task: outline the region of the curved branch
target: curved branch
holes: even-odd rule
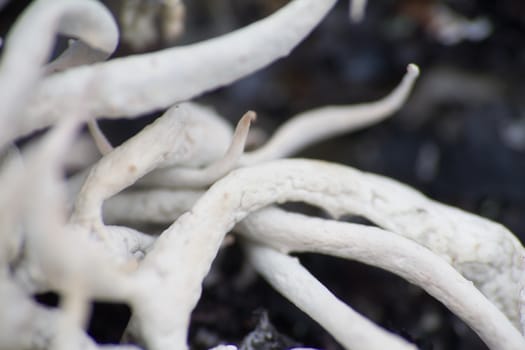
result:
[[[61,336],[60,332],[59,325],[68,321],[63,311],[44,307],[35,303],[30,296],[26,296],[23,290],[9,280],[0,280],[0,307],[2,311],[0,315],[0,343],[4,349],[16,349],[49,350],[51,344],[55,342],[56,338]],[[99,345],[80,328],[72,326],[67,335],[72,342],[68,350],[141,350],[137,347],[132,345]]]
[[[213,185],[191,210],[183,215],[160,236],[138,270],[139,274],[150,275],[148,282],[158,284],[155,297],[143,297],[136,311],[148,342],[154,348],[160,348],[168,338],[170,346],[184,347],[190,313],[200,297],[201,284],[214,259],[226,232],[250,213],[275,202],[294,201],[304,201],[324,208],[333,214],[353,213],[367,217],[381,226],[418,242],[450,262],[469,279],[474,280],[491,301],[507,313],[513,321],[517,320],[518,290],[516,278],[520,275],[515,260],[522,255],[523,248],[514,236],[500,226],[487,220],[439,205],[410,188],[391,180],[378,176],[362,173],[351,168],[319,161],[297,159],[274,161],[247,168],[237,169]],[[180,266],[192,266],[191,274],[181,272]],[[170,316],[158,311],[166,308],[171,310]],[[171,300],[168,307],[165,300]],[[151,274],[157,276],[152,281]]]
[[[0,100],[2,107],[0,114],[0,149],[7,143],[20,135],[20,129],[25,125],[29,126],[28,132],[35,129],[31,125],[31,121],[20,120],[19,112],[26,104],[43,72],[43,66],[48,59],[52,49],[56,34],[60,33],[66,35],[77,37],[92,48],[104,53],[109,56],[116,47],[118,40],[118,30],[115,22],[110,12],[97,1],[59,0],[53,1],[39,0],[31,4],[16,23],[6,40],[0,67]]]
[[[441,258],[426,248],[412,241],[393,233],[374,227],[314,218],[299,214],[290,213],[274,208],[267,208],[252,214],[236,226],[239,230],[251,240],[270,246],[282,252],[316,252],[354,260],[392,272],[417,285],[440,301],[470,326],[491,349],[518,349],[525,348],[525,340],[510,321],[467,280]],[[339,327],[349,324],[342,322]],[[320,309],[321,314],[327,310]],[[266,269],[262,266],[257,269]]]
[[[6,257],[21,257],[11,268],[11,274],[17,283],[29,292],[53,289],[66,293],[73,292],[82,286],[82,292],[90,296],[102,296],[109,299],[122,298],[128,296],[130,280],[98,245],[83,232],[77,232],[77,228],[66,225],[65,187],[62,180],[62,164],[67,146],[73,139],[78,122],[72,119],[56,126],[34,145],[24,153],[25,159],[25,167],[15,182],[9,184],[16,192],[21,200],[14,205],[16,225],[23,227],[23,231],[17,228],[10,235],[23,235],[24,244],[16,245],[7,240],[8,246],[1,249],[15,249],[15,251],[7,250]],[[149,244],[148,239],[139,235],[131,235],[127,231],[126,236],[128,245],[124,249],[132,245],[140,247]]]
[[[105,202],[103,210],[104,222],[112,224],[155,224],[166,225],[174,222],[180,215],[189,210],[203,194],[203,191],[155,189],[154,190],[132,191],[125,191],[116,195]]]
[[[98,124],[96,119],[92,119],[87,121],[87,126],[90,134],[100,154],[105,155],[111,152],[114,148],[110,142],[106,137],[100,128]]]
[[[174,168],[158,169],[152,172],[140,180],[140,184],[152,186],[175,188],[202,188],[208,186],[222,177],[236,167],[239,159],[243,153],[250,126],[252,122],[256,120],[256,114],[252,111],[248,111],[241,119],[238,123],[229,147],[224,156],[204,168],[192,169],[194,168]]]
[[[334,5],[337,0],[295,0],[285,6],[274,14],[247,27],[214,39],[186,46],[173,48],[153,53],[117,59],[87,67],[74,68],[47,78],[40,84],[22,118],[25,124],[17,131],[19,135],[53,123],[64,117],[64,110],[84,99],[90,107],[90,115],[97,117],[129,117],[165,108],[178,102],[186,100],[218,87],[226,85],[268,65],[279,58],[288,55],[291,50],[308,35]]]
[[[302,266],[297,259],[264,246],[246,242],[245,247],[250,262],[255,268],[273,287],[316,321],[338,340],[346,349],[359,350],[382,350],[386,349],[407,350],[414,350],[418,348],[400,337],[390,333],[376,325],[355,311],[335,296],[321,283]]]
[[[188,103],[172,107],[161,117],[130,139],[103,157],[90,171],[78,195],[72,219],[73,222],[102,227],[102,219],[101,212],[103,201],[136,182],[141,177],[160,166],[169,166],[186,161],[194,155],[199,155],[191,161],[206,161],[210,158],[218,157],[217,153],[226,148],[231,136],[229,128],[225,122],[207,109]]]
[[[106,60],[111,55],[113,51],[109,52],[99,50],[92,47],[79,40],[72,40],[65,51],[60,54],[57,58],[45,66],[45,75],[47,75],[65,70],[69,68],[90,64]]]
[[[336,0],[294,0],[272,15],[244,28],[217,38],[186,46],[168,49],[155,53],[127,57],[86,67],[75,68],[46,78],[40,85],[21,119],[25,123],[18,131],[19,135],[53,123],[67,115],[67,111],[81,100],[86,100],[90,108],[90,115],[109,117],[134,116],[167,107],[177,102],[184,101],[218,87],[226,85],[268,65],[279,58],[288,55],[290,51],[310,33],[336,2]]]
[[[367,4],[367,0],[351,0],[350,2],[349,13],[350,19],[354,22],[360,22],[364,18],[365,10]]]
[[[407,66],[407,72],[397,87],[387,96],[376,102],[345,106],[329,106],[304,112],[292,118],[282,125],[266,144],[259,149],[245,154],[241,159],[241,165],[249,165],[283,157],[289,155],[310,144],[376,123],[393,114],[402,106],[408,97],[416,79],[419,74],[419,68],[413,64]]]

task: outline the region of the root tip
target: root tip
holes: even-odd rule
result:
[[[420,71],[419,67],[415,64],[414,63],[410,63],[407,67],[407,73],[414,76],[415,77],[419,76],[420,72]]]

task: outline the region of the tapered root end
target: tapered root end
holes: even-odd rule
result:
[[[257,114],[253,111],[247,111],[242,117],[238,123],[235,130],[232,145],[237,144],[235,143],[240,142],[242,148],[244,148],[244,144],[250,128],[252,121],[253,123],[256,119]]]
[[[349,13],[350,20],[355,23],[358,23],[362,21],[364,17],[366,4],[367,4],[367,0],[350,0]]]
[[[412,63],[410,63],[407,67],[407,75],[408,75],[414,78],[418,77],[420,73],[420,69],[419,68],[416,64]]]
[[[247,111],[243,116],[241,120],[246,120],[250,123],[255,122],[257,118],[257,116],[256,112],[249,110],[251,111]]]

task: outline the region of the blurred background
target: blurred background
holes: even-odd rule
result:
[[[421,67],[421,75],[405,107],[391,118],[375,126],[313,145],[297,156],[323,159],[350,165],[359,169],[385,175],[413,186],[432,198],[502,223],[523,240],[525,234],[525,7],[523,0],[435,0],[371,0],[367,6],[365,18],[359,24],[349,21],[347,1],[341,1],[314,32],[286,58],[240,81],[202,96],[197,101],[212,106],[234,123],[250,108],[258,113],[257,126],[269,135],[287,119],[302,111],[327,105],[369,102],[385,96],[401,79],[409,62]],[[243,338],[263,320],[255,334],[271,334],[257,346],[244,340],[244,348],[275,349],[300,344],[327,349],[341,349],[339,345],[317,325],[258,278],[241,284],[246,273],[239,248],[234,244],[222,250],[215,278],[194,314],[191,343],[197,350],[222,342],[242,343]],[[419,289],[385,272],[356,263],[311,255],[300,255],[301,261],[336,294],[359,311],[385,327],[414,341],[423,349],[486,349],[474,333],[438,303]],[[122,27],[122,41],[115,55],[120,56],[153,51],[166,47],[192,43],[229,32],[270,14],[287,2],[280,0],[187,0],[182,13],[179,0],[107,0],[107,4],[114,12]],[[114,144],[120,144],[157,116],[149,115],[132,121],[101,121],[101,127]],[[3,37],[14,20],[29,1],[12,0],[0,11],[0,32]],[[108,322],[105,326],[94,326],[91,331],[100,342],[113,341],[120,331]],[[123,310],[106,305],[95,308],[100,320]],[[184,30],[169,23],[185,19]],[[265,321],[265,313],[278,330],[273,331]]]

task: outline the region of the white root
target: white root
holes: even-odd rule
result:
[[[454,209],[429,200],[410,188],[385,178],[363,173],[349,168],[318,162],[294,161],[284,161],[299,167],[294,172],[299,183],[308,171],[318,175],[321,182],[333,183],[335,179],[339,179],[341,185],[332,184],[334,196],[345,198],[336,201],[321,197],[311,201],[312,205],[322,205],[336,216],[346,213],[361,215],[394,232],[416,241],[442,257],[456,268],[466,278],[473,281],[477,287],[511,319],[515,326],[519,327],[519,316],[520,264],[523,253],[523,248],[516,238],[502,226],[459,210]],[[179,191],[157,190],[122,194],[107,205],[106,209],[108,220],[123,223],[150,223],[166,224],[190,208],[201,194],[194,191]],[[268,178],[278,177],[278,173],[270,168]],[[253,197],[261,192],[256,188]],[[236,189],[240,184],[231,185]]]
[[[303,201],[322,207],[336,216],[346,213],[358,214],[369,218],[381,226],[407,237],[427,247],[455,266],[470,279],[474,279],[490,300],[516,321],[519,270],[514,259],[522,254],[523,248],[513,235],[487,220],[468,215],[458,210],[452,217],[443,214],[444,209],[415,191],[392,180],[359,172],[350,168],[314,160],[280,160],[234,171],[213,185],[191,210],[182,216],[160,236],[140,267],[139,274],[158,287],[154,288],[159,294],[138,307],[136,311],[144,336],[153,349],[185,345],[181,338],[188,326],[190,314],[200,296],[201,284],[213,261],[225,234],[250,213],[275,202],[292,201]],[[497,283],[506,282],[495,291],[487,286],[493,286],[494,268],[503,276]],[[186,264],[192,265],[192,273],[182,273],[177,267]],[[156,311],[168,306],[172,310],[178,310],[169,315],[160,314]],[[476,272],[464,267],[466,262],[477,265]],[[510,299],[508,304],[498,303],[503,298]],[[510,304],[514,305],[512,311],[504,308]],[[171,298],[173,303],[166,304],[166,300]]]
[[[44,73],[43,66],[48,59],[52,49],[56,34],[61,34],[77,37],[88,46],[109,56],[117,46],[118,40],[118,29],[112,16],[106,8],[96,1],[90,0],[83,1],[75,0],[38,0],[31,4],[16,23],[6,39],[0,66],[0,99],[2,106],[0,113],[0,149],[20,135],[20,130],[27,121],[20,118],[20,113],[33,93],[38,82]],[[31,127],[27,132],[35,129]]]
[[[524,334],[525,336],[525,255],[523,256],[522,257],[522,274],[520,284],[519,305],[520,322],[522,334]]]
[[[21,135],[56,122],[67,115],[81,100],[89,107],[88,114],[94,117],[119,117],[134,116],[168,107],[176,103],[187,100],[218,87],[228,84],[268,65],[279,58],[288,55],[290,51],[310,33],[337,1],[335,0],[294,0],[274,14],[247,27],[214,39],[196,44],[168,49],[154,53],[127,57],[89,66],[75,68],[47,77],[41,82],[20,119],[21,124],[16,135]]]
[[[198,152],[202,160],[207,161],[210,157],[215,158],[215,153],[226,147],[230,134],[229,128],[225,127],[222,120],[215,117],[206,110],[190,104],[184,104],[173,107],[160,118],[129,140],[102,158],[91,170],[78,196],[72,218],[72,222],[84,224],[88,227],[102,228],[101,212],[103,201],[133,184],[140,178],[157,167],[168,166],[183,162]],[[202,145],[207,137],[206,149],[193,147],[194,144]],[[193,157],[192,162],[197,161],[198,157]],[[206,128],[216,126],[212,131]]]
[[[152,186],[174,188],[202,188],[210,185],[236,167],[243,152],[251,123],[256,120],[256,114],[250,110],[240,120],[235,131],[230,145],[224,156],[206,167],[201,169],[183,168],[175,167],[155,170],[140,181],[140,184]],[[202,140],[206,143],[210,140]]]
[[[181,215],[190,209],[202,195],[204,191],[192,190],[151,189],[153,190],[127,191],[120,193],[109,199],[104,204],[103,215],[104,221],[111,224],[130,225],[138,225],[151,224],[164,225],[172,223]]]
[[[311,172],[325,178],[325,182],[333,182],[335,178],[341,181],[340,189],[334,189],[331,193],[345,197],[328,208],[336,216],[346,213],[361,215],[394,232],[418,242],[444,258],[468,279],[473,281],[480,290],[512,320],[517,328],[519,323],[518,309],[520,284],[520,264],[524,249],[511,233],[499,225],[464,212],[431,201],[405,186],[384,178],[329,164],[312,162],[311,166],[302,165],[296,170],[298,180],[304,177],[303,172]],[[199,196],[200,192],[157,190],[152,192],[145,191],[123,194],[107,206],[106,210],[109,220],[130,223],[150,222],[160,224],[166,224],[190,208]],[[312,200],[312,204],[326,206],[328,198]],[[277,176],[276,172],[268,170],[268,178]],[[323,169],[328,170],[331,175],[323,175]],[[291,165],[302,161],[290,161]]]
[[[47,75],[65,70],[71,68],[103,61],[107,59],[113,53],[95,49],[80,40],[71,40],[67,49],[55,59],[44,67],[44,75]]]
[[[308,111],[293,117],[279,128],[266,144],[259,149],[244,155],[241,159],[241,165],[249,165],[284,157],[292,154],[303,148],[316,142],[374,124],[395,113],[404,103],[408,97],[416,79],[419,74],[419,68],[413,64],[407,66],[407,72],[401,82],[389,95],[378,101],[348,106],[329,106]]]
[[[0,314],[0,343],[3,349],[38,350],[49,350],[51,344],[55,343],[59,333],[59,325],[65,322],[67,317],[61,310],[51,309],[37,304],[11,281],[7,280],[1,280],[0,287],[0,307],[2,311]],[[80,350],[141,350],[133,345],[123,345],[103,346],[96,344],[81,328],[71,327],[69,334],[71,349]]]
[[[350,19],[354,22],[360,22],[364,18],[365,10],[367,4],[367,0],[351,0],[350,3],[349,13]]]
[[[374,227],[313,218],[273,208],[259,211],[250,215],[236,227],[241,233],[262,245],[268,245],[281,252],[316,252],[355,260],[390,271],[417,285],[439,300],[471,327],[491,349],[522,349],[525,345],[525,340],[517,330],[501,312],[474,287],[472,283],[464,278],[444,260],[419,244],[393,233]],[[280,261],[271,263],[277,265],[273,269],[262,263],[261,257],[250,257],[251,261],[256,259],[256,268],[269,280],[274,282],[276,277],[271,277],[271,270],[277,275],[284,274],[286,258],[277,256],[275,252],[256,252],[267,248],[250,248],[249,253],[264,254]],[[277,288],[294,302],[301,296],[292,293],[308,293],[300,290],[311,291],[310,281],[285,288]],[[324,308],[326,304],[322,302],[311,317],[335,318],[334,312]],[[347,329],[346,325],[355,323],[336,322],[332,326],[338,331],[331,334],[345,333]],[[348,348],[355,348],[347,344],[343,344]],[[292,278],[285,283],[292,284]],[[322,325],[331,324],[325,320]]]
[[[24,235],[25,244],[16,246],[24,251],[9,252],[11,256],[24,256],[23,260],[11,266],[14,280],[29,293],[39,292],[53,289],[67,293],[71,289],[84,284],[84,291],[90,295],[111,299],[122,298],[130,293],[128,278],[99,247],[97,243],[89,239],[87,234],[77,227],[66,226],[65,190],[60,172],[60,162],[74,131],[75,123],[67,123],[56,128],[36,147],[29,150],[23,176],[13,185],[18,194],[31,193],[22,196],[20,219],[24,222],[25,232],[14,231]],[[134,238],[128,233],[129,238],[121,243],[126,244]],[[39,174],[38,180],[34,181],[33,174]],[[139,244],[146,245],[149,243],[142,239]],[[118,283],[114,287],[111,282]],[[77,280],[81,275],[82,281]]]
[[[384,330],[359,314],[337,298],[322,284],[313,276],[294,258],[262,245],[246,243],[246,249],[249,260],[259,273],[277,290],[324,327],[347,349],[360,350],[380,350],[385,349],[408,350],[417,350],[416,346],[399,337]]]
[[[234,137],[228,154],[222,159],[204,169],[186,169],[182,168],[162,169],[153,172],[139,182],[144,185],[166,187],[191,188],[206,187],[224,175],[236,165],[234,159],[241,157],[238,165],[247,165],[288,156],[309,145],[324,139],[374,124],[391,115],[403,105],[409,94],[419,73],[419,68],[411,63],[407,68],[407,73],[399,85],[386,97],[376,102],[350,106],[330,106],[302,113],[292,118],[277,130],[276,134],[261,148],[252,152],[242,154],[246,137],[244,131],[248,130],[242,126],[247,122],[240,123],[237,132],[239,136]],[[93,129],[94,139],[100,139],[98,131]]]
[[[85,133],[79,133],[77,136],[69,147],[68,151],[63,161],[66,172],[71,174],[76,173],[88,168],[100,159],[100,153],[91,136]]]
[[[105,136],[97,123],[96,119],[92,119],[87,122],[88,129],[91,136],[99,152],[103,155],[110,153],[114,148],[109,141]]]
[[[88,311],[88,301],[91,296],[102,296],[109,299],[124,299],[129,297],[130,290],[125,275],[114,266],[97,248],[93,242],[69,230],[66,225],[65,188],[61,172],[64,155],[76,129],[76,122],[72,120],[54,128],[22,155],[24,168],[17,167],[12,161],[7,164],[11,170],[2,175],[18,174],[7,185],[20,195],[21,199],[11,213],[23,230],[17,229],[7,234],[22,236],[23,244],[8,244],[1,249],[9,249],[4,256],[8,261],[2,261],[0,300],[7,322],[0,322],[0,343],[2,347],[28,349],[45,349],[52,343],[54,348],[61,349],[79,348],[84,349],[93,349],[98,348],[81,330]],[[33,303],[29,294],[39,291],[51,290],[59,291],[66,302],[60,312],[51,313]],[[17,314],[23,310],[21,316],[12,316],[16,309]],[[10,339],[11,334],[17,334],[14,338],[23,340]],[[2,270],[9,267],[9,272]],[[62,315],[57,318],[52,315]],[[119,285],[112,286],[112,282]],[[12,208],[3,208],[8,211]]]

